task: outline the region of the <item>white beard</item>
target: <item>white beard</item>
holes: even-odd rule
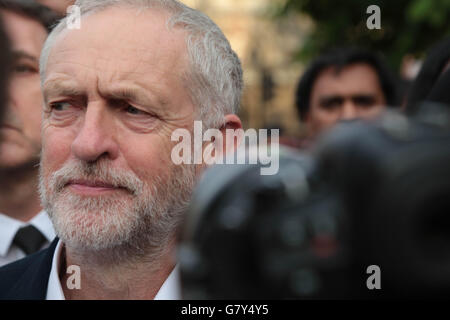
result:
[[[152,255],[160,256],[174,236],[181,223],[185,211],[188,205],[194,184],[195,176],[194,168],[186,166],[172,166],[166,177],[158,176],[154,178],[151,185],[144,183],[131,171],[125,172],[108,167],[107,160],[100,160],[93,164],[87,164],[81,161],[68,163],[48,177],[43,176],[42,164],[39,185],[42,202],[54,225],[57,234],[66,245],[78,251],[88,251],[99,254],[103,251],[107,251],[109,255],[114,254],[118,258],[131,258]],[[109,195],[91,197],[83,196],[73,193],[65,186],[68,180],[80,179],[99,180],[123,188]]]

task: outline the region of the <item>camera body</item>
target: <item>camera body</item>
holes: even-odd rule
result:
[[[450,294],[450,114],[445,107],[435,104],[428,104],[421,107],[415,116],[408,118],[396,111],[389,111],[372,124],[360,121],[340,124],[320,141],[312,153],[302,154],[284,149],[280,152],[280,171],[274,176],[260,176],[259,165],[217,165],[206,172],[197,189],[188,215],[179,253],[184,297],[190,299],[329,299],[363,298],[440,297]],[[371,281],[378,276],[375,287]]]

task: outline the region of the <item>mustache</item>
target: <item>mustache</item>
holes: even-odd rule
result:
[[[134,195],[138,195],[143,188],[144,184],[132,171],[126,171],[122,169],[118,169],[110,166],[108,162],[104,160],[99,160],[95,162],[91,163],[73,160],[73,161],[68,162],[62,167],[53,173],[50,177],[49,183],[55,192],[60,192],[70,183],[74,181],[91,181],[97,183],[101,183],[118,188],[122,188]]]

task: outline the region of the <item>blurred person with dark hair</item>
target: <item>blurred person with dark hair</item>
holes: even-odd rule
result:
[[[43,98],[40,90],[39,67],[40,52],[48,35],[50,26],[56,22],[57,16],[47,8],[33,1],[15,0],[0,0],[0,15],[11,46],[11,55],[10,74],[7,84],[7,98],[2,101],[5,110],[3,119],[0,124],[0,265],[14,261],[45,247],[55,236],[51,222],[46,213],[41,207],[38,191],[38,166],[40,157],[41,143],[40,129]]]
[[[410,114],[415,112],[422,101],[425,101],[430,94],[434,86],[446,70],[450,69],[450,37],[443,40],[432,47],[423,63],[419,73],[417,77],[412,84],[408,97],[405,111]]]
[[[307,126],[307,141],[312,141],[320,134],[329,129],[339,121],[343,120],[364,119],[370,119],[375,117],[387,106],[396,106],[398,102],[398,96],[396,79],[384,62],[379,56],[371,52],[357,48],[339,48],[330,51],[320,56],[312,62],[304,73],[299,82],[296,93],[296,105],[300,118]]]
[[[66,15],[67,11],[66,13],[67,8],[75,2],[75,0],[35,0],[38,2],[50,8],[56,12],[61,15]]]
[[[9,42],[5,33],[2,21],[0,17],[0,75],[0,124],[3,119],[4,110],[7,98],[7,92],[5,88],[7,83],[9,72],[9,66],[11,58],[9,48]],[[0,134],[0,140],[1,138],[1,132]]]

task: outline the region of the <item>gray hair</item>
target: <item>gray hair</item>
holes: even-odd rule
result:
[[[190,65],[188,73],[184,77],[192,99],[197,108],[197,117],[201,119],[207,127],[220,128],[224,123],[224,115],[238,113],[243,86],[243,79],[241,63],[237,55],[232,49],[228,41],[218,26],[208,17],[204,14],[183,4],[177,0],[77,0],[75,5],[79,7],[82,16],[101,11],[110,7],[125,5],[142,9],[159,8],[167,11],[171,16],[166,23],[168,28],[181,28],[187,32],[186,42]],[[44,78],[46,65],[52,47],[57,36],[66,29],[68,16],[60,21],[49,36],[42,51],[40,64],[41,76],[41,82]]]

